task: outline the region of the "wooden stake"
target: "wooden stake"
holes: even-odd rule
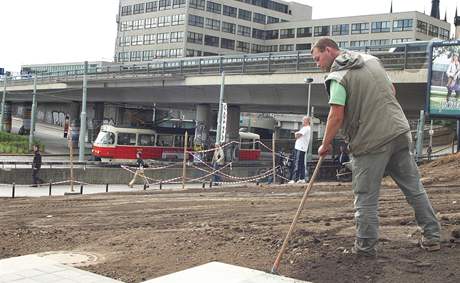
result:
[[[67,140],[69,140],[69,148],[70,152],[69,156],[70,162],[70,191],[73,192],[74,192],[74,182],[73,165],[73,145],[72,138],[71,138]]]
[[[272,184],[275,184],[276,174],[276,158],[275,141],[275,134],[273,131],[272,138],[272,153],[273,171],[273,180]]]
[[[188,133],[186,130],[184,140],[184,151],[183,168],[183,172],[182,185],[182,189],[185,189],[186,175],[186,169],[187,151],[187,145],[188,137]]]

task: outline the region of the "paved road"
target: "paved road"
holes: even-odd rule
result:
[[[40,197],[49,196],[49,185],[42,185],[39,187],[32,187],[29,185],[15,185],[15,197]],[[114,185],[110,184],[108,188],[109,192],[130,192],[143,191],[143,185],[136,185],[132,188],[124,184],[120,184]],[[65,184],[53,185],[51,189],[52,196],[62,196],[66,193],[71,192],[70,184]],[[106,185],[85,185],[83,188],[83,194],[89,194],[106,193]],[[0,197],[12,197],[12,184],[0,184]],[[162,190],[182,190],[182,184],[162,184]],[[201,189],[203,184],[187,184],[185,188],[188,189]],[[215,186],[211,189],[220,189],[233,187],[242,185],[230,185],[225,185]],[[146,190],[160,190],[159,185],[152,185]],[[80,192],[80,184],[74,184],[74,192]],[[209,189],[208,183],[205,188]]]

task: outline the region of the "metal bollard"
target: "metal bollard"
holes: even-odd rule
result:
[[[258,187],[259,183],[259,179],[256,180],[256,184]]]
[[[49,196],[52,196],[52,180],[50,180],[49,183]]]
[[[147,186],[148,185],[144,184],[143,189],[144,190],[146,190]]]
[[[202,186],[203,190],[205,187],[205,183],[203,181]]]
[[[109,184],[107,182],[106,187],[106,192],[108,192]]]
[[[80,194],[83,194],[83,184],[81,184],[80,189]]]
[[[15,198],[15,184],[13,181],[12,188],[12,198]]]
[[[209,184],[209,188],[212,188],[213,183],[212,180],[211,180]]]
[[[162,181],[160,181],[159,186],[160,191],[162,188]]]

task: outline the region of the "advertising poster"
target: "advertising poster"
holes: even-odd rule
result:
[[[428,84],[426,110],[431,117],[460,118],[460,41],[444,41],[442,42],[432,42],[430,46],[428,70]]]

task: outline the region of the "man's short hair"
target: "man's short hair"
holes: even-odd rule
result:
[[[324,52],[327,46],[328,47],[338,50],[340,50],[340,49],[335,41],[329,38],[321,38],[315,43],[311,49],[311,53],[316,47],[320,52]]]

